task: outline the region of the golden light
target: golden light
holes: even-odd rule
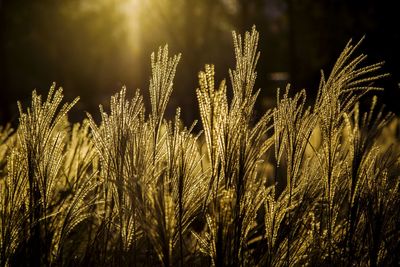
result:
[[[127,27],[127,32],[129,36],[128,40],[129,40],[130,44],[136,53],[139,49],[138,39],[139,37],[139,30],[140,24],[139,17],[139,11],[141,4],[144,1],[138,0],[121,0],[120,2],[119,9],[124,19],[125,26]]]

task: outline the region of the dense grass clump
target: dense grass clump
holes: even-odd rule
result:
[[[90,115],[80,124],[68,123],[67,114],[76,102],[62,104],[62,90],[52,86],[45,101],[34,90],[31,107],[25,109],[19,104],[20,117],[18,129],[13,130],[8,126],[0,128],[0,266],[213,266],[366,266],[391,266],[400,265],[400,215],[398,118],[378,108],[378,100],[369,92],[383,89],[372,84],[386,75],[379,73],[382,63],[365,65],[366,55],[354,55],[359,44],[348,43],[328,77],[322,74],[317,97],[312,105],[306,103],[306,89],[293,94],[289,85],[284,92],[278,91],[276,106],[255,120],[255,105],[259,92],[254,90],[256,76],[258,32],[254,29],[243,36],[233,33],[236,68],[230,71],[229,85],[223,80],[218,87],[214,79],[214,65],[207,65],[199,74],[199,87],[196,91],[200,110],[202,131],[198,134],[181,122],[179,108],[173,121],[164,116],[173,87],[173,79],[181,55],[169,57],[167,45],[151,56],[152,73],[149,88],[151,111],[145,112],[143,96],[138,90],[132,99],[127,99],[125,87],[111,98],[110,111],[105,111],[100,105],[101,121],[98,125]],[[371,108],[367,111],[362,111],[358,102],[370,98]],[[228,98],[227,89],[232,90],[232,99]]]

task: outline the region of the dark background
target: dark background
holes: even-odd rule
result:
[[[198,117],[195,90],[197,86],[197,74],[207,62],[215,64],[217,81],[228,78],[228,68],[234,68],[234,59],[231,29],[242,33],[255,24],[260,34],[261,57],[259,62],[257,87],[262,89],[258,110],[262,110],[273,105],[277,87],[285,87],[289,81],[295,90],[305,88],[311,97],[317,89],[321,69],[328,73],[336,59],[351,37],[355,41],[366,36],[360,51],[369,55],[368,62],[386,61],[384,72],[392,73],[390,77],[379,83],[387,89],[380,97],[390,110],[399,113],[400,51],[399,17],[396,1],[346,0],[169,0],[72,0],[65,1],[47,0],[0,0],[0,17],[1,37],[0,56],[1,62],[0,75],[0,125],[9,121],[14,124],[18,123],[17,99],[27,107],[33,88],[45,95],[53,81],[63,87],[67,100],[71,101],[76,95],[82,98],[70,114],[70,120],[75,121],[83,119],[87,111],[97,116],[99,103],[107,107],[110,96],[126,85],[130,94],[138,87],[146,96],[150,73],[150,53],[168,42],[171,53],[182,52],[182,58],[177,71],[174,90],[169,107],[170,115],[177,106],[182,106],[184,120],[189,123]]]

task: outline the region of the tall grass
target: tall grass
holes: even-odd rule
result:
[[[224,80],[216,86],[214,65],[207,65],[199,74],[199,87],[196,91],[200,111],[202,131],[193,132],[195,123],[187,128],[180,119],[181,109],[177,109],[175,118],[165,118],[166,109],[173,90],[173,80],[181,55],[170,56],[166,45],[151,55],[150,100],[144,100],[139,90],[128,100],[125,88],[111,97],[109,112],[100,106],[101,121],[97,123],[89,113],[82,123],[70,124],[66,115],[77,101],[63,104],[62,90],[52,86],[45,101],[34,90],[31,107],[25,109],[19,104],[20,120],[16,131],[7,126],[0,130],[0,266],[7,266],[236,266],[287,266],[310,265],[337,266],[391,266],[400,264],[400,250],[399,144],[396,129],[399,119],[379,106],[373,91],[384,90],[373,84],[387,75],[380,72],[382,63],[367,65],[365,55],[355,55],[360,44],[348,43],[327,78],[323,73],[315,102],[306,101],[307,90],[295,91],[289,84],[284,91],[278,90],[275,108],[264,112],[258,120],[255,116],[255,106],[260,90],[255,90],[256,67],[259,56],[257,48],[259,34],[254,28],[243,36],[233,33],[236,67],[229,71],[229,83]],[[361,109],[359,102],[370,99],[370,109]],[[150,101],[150,110],[146,113],[144,101]]]

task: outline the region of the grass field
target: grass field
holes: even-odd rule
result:
[[[383,109],[373,91],[382,90],[374,83],[387,75],[380,70],[382,63],[367,65],[366,56],[357,52],[358,44],[349,42],[328,75],[322,74],[317,97],[311,106],[306,100],[307,90],[293,92],[289,86],[277,94],[276,106],[256,119],[254,109],[259,91],[255,90],[258,33],[254,28],[243,36],[232,33],[237,66],[229,72],[229,80],[220,82],[214,80],[214,65],[207,65],[199,74],[199,87],[196,91],[201,118],[198,123],[203,130],[199,133],[193,131],[194,125],[183,125],[178,108],[174,120],[167,120],[164,115],[173,87],[173,80],[180,55],[170,56],[166,45],[151,56],[152,73],[149,86],[150,110],[145,110],[144,99],[138,90],[132,99],[127,99],[125,87],[111,98],[109,112],[100,107],[101,123],[96,123],[89,113],[82,123],[69,124],[67,115],[78,99],[70,103],[64,103],[62,90],[53,85],[46,98],[33,92],[30,108],[19,105],[19,125],[15,130],[7,126],[0,129],[0,266],[304,266],[395,266],[400,264],[399,119]],[[360,100],[371,104],[368,110],[360,109]]]

